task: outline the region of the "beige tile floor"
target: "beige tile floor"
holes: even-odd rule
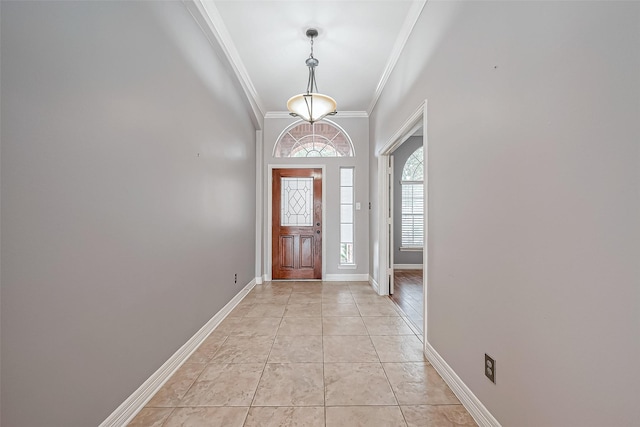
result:
[[[295,426],[342,427],[431,426],[435,427],[476,426],[475,422],[423,355],[421,341],[390,298],[377,296],[367,282],[273,282],[256,286],[157,393],[128,426],[198,427],[203,426],[246,427]]]

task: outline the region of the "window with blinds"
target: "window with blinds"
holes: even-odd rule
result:
[[[424,175],[423,154],[423,148],[420,147],[408,158],[403,168],[401,184],[402,191],[401,220],[401,247],[406,249],[415,248],[422,248],[424,243],[424,186],[423,179]]]

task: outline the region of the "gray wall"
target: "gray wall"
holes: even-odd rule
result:
[[[1,2],[2,231],[2,425],[16,427],[98,425],[254,277],[255,229],[255,131],[237,86],[182,2],[45,2]]]
[[[369,240],[369,211],[368,207],[369,187],[368,177],[369,139],[368,119],[364,117],[342,117],[338,114],[330,119],[345,130],[352,140],[356,157],[322,158],[273,158],[273,152],[274,146],[282,131],[296,121],[292,118],[266,118],[264,122],[264,182],[265,186],[264,213],[264,238],[267,243],[268,226],[268,212],[267,187],[270,183],[268,165],[326,165],[326,175],[322,181],[326,188],[326,223],[324,227],[324,243],[326,247],[326,274],[367,274],[369,270],[368,248]],[[355,166],[355,202],[361,202],[361,210],[355,212],[355,255],[356,269],[339,269],[340,220],[339,167]],[[269,265],[265,258],[265,266]],[[269,269],[265,273],[272,274]]]
[[[640,221],[640,4],[633,2],[428,2],[371,117],[372,152],[383,145],[426,98],[428,102],[429,255],[427,309],[429,342],[504,426],[629,426],[638,424],[640,387]],[[497,385],[483,377],[483,356],[486,351],[497,360]],[[378,243],[377,229],[373,227],[372,248]],[[377,180],[372,180],[372,198],[377,194]]]
[[[393,153],[393,178],[394,186],[393,203],[394,215],[393,219],[394,233],[394,265],[405,264],[423,264],[423,251],[401,251],[400,248],[402,240],[402,187],[401,183],[402,175],[402,171],[407,160],[417,149],[423,145],[423,136],[412,136],[400,145]]]

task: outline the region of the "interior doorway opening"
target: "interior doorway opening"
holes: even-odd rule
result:
[[[392,241],[390,246],[393,262],[390,266],[394,279],[390,282],[390,297],[405,314],[405,318],[411,322],[421,336],[424,332],[423,328],[424,318],[423,259],[425,212],[424,193],[424,159],[423,128],[420,127],[393,151],[391,158],[393,163],[391,168],[392,186],[391,206],[392,210]]]
[[[428,179],[427,160],[428,156],[426,100],[411,116],[379,152],[378,175],[380,208],[379,215],[379,290],[381,295],[388,294],[405,313],[407,318],[420,332],[426,343],[427,333],[428,236]],[[415,154],[417,146],[421,146],[420,159],[423,166],[422,181],[418,183],[416,179],[408,179],[407,186],[402,188],[402,170],[394,160],[397,156],[404,167],[410,155]],[[412,208],[402,212],[403,194]],[[410,227],[413,235],[402,235]],[[415,274],[406,274],[411,270]]]

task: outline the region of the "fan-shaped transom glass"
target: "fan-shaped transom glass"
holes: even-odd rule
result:
[[[353,146],[350,139],[345,132],[332,123],[325,121],[312,123],[302,122],[292,127],[283,133],[277,142],[274,149],[274,157],[350,157],[354,156]]]
[[[402,173],[402,181],[423,181],[424,174],[423,155],[423,147],[420,147],[408,158],[404,166]]]

